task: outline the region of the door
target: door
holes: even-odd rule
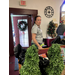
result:
[[[30,16],[26,15],[25,16],[23,15],[12,15],[13,17],[12,16],[13,22],[14,23],[12,23],[14,27],[15,39],[14,43],[15,41],[15,45],[16,47],[19,43],[23,48],[28,48],[31,44],[31,39],[30,41],[31,37],[31,33],[30,35],[31,31],[31,26],[30,22],[31,24],[31,20]],[[18,27],[18,23],[20,22],[23,21],[27,23],[27,26],[25,31],[21,31]]]
[[[11,22],[12,20],[11,20],[11,14],[13,14],[13,15],[27,15],[28,16],[28,24],[29,26],[28,26],[28,35],[31,36],[31,33],[29,33],[29,32],[31,32],[31,27],[34,24],[34,17],[37,16],[38,13],[38,10],[32,10],[32,9],[9,8],[9,54],[10,54],[10,56],[14,55],[14,44],[13,45],[12,22]],[[33,38],[29,37],[29,47],[31,45],[31,40]],[[17,44],[16,45],[19,43],[20,40],[19,40],[19,38],[17,40],[15,39],[15,41],[17,41]],[[19,31],[18,31],[17,37],[19,37]],[[28,16],[29,14],[30,16]],[[14,34],[15,32],[13,32]],[[32,21],[32,23],[31,22]],[[31,20],[32,19],[32,20]],[[15,37],[14,37],[15,38]]]

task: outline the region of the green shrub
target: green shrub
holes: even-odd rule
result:
[[[45,71],[46,75],[61,75],[62,70],[64,69],[63,58],[61,55],[61,49],[59,44],[52,44],[52,45],[49,49],[47,53],[48,53],[48,57],[50,61],[49,65],[45,68]],[[37,48],[33,45],[31,46],[30,46],[27,50],[25,54],[25,60],[23,65],[20,70],[20,74],[23,75],[42,75],[40,71],[39,64],[39,58]]]
[[[63,58],[61,55],[61,49],[59,44],[52,44],[52,45],[49,49],[47,53],[48,53],[48,57],[50,61],[49,65],[47,66],[45,70],[46,74],[47,75],[61,75],[62,70],[64,69]]]
[[[27,50],[25,54],[25,60],[23,65],[20,70],[20,74],[23,75],[41,75],[40,69],[39,66],[39,58],[37,48],[33,45],[31,46],[27,49]]]

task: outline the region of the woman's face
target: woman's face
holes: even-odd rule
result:
[[[35,24],[39,26],[41,23],[41,17],[37,17],[35,23]]]

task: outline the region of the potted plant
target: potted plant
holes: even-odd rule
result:
[[[20,70],[20,74],[23,75],[41,75],[41,74],[39,66],[39,59],[38,52],[37,48],[33,45],[31,46],[30,46],[27,50],[25,54],[25,60],[23,65]]]
[[[62,72],[64,68],[64,63],[63,65],[64,61],[63,63],[63,57],[61,55],[61,49],[59,44],[52,44],[52,45],[49,49],[47,53],[48,55],[48,57],[50,61],[49,65],[47,66],[45,70],[46,74],[47,75],[61,75]]]
[[[44,68],[44,72],[45,74],[43,75],[61,75],[62,72],[64,68],[63,56],[62,58],[61,53],[61,49],[59,44],[52,44],[52,45],[49,49],[47,53],[48,59],[49,57],[50,62],[48,66]],[[21,68],[20,70],[20,74],[23,75],[42,75],[42,74],[39,67],[39,59],[38,52],[37,48],[33,45],[31,46],[27,49],[27,50],[25,54],[25,59],[24,63]]]

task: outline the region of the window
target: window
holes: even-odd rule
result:
[[[19,35],[20,45],[23,47],[29,47],[29,42],[28,37],[29,39],[28,34],[28,26],[27,29],[24,31],[20,31],[19,29]],[[18,19],[18,24],[20,21],[24,21],[27,22],[27,19]]]
[[[66,12],[65,11],[65,3],[62,7],[62,11]]]
[[[60,8],[60,20],[65,20],[65,1],[64,1]]]

